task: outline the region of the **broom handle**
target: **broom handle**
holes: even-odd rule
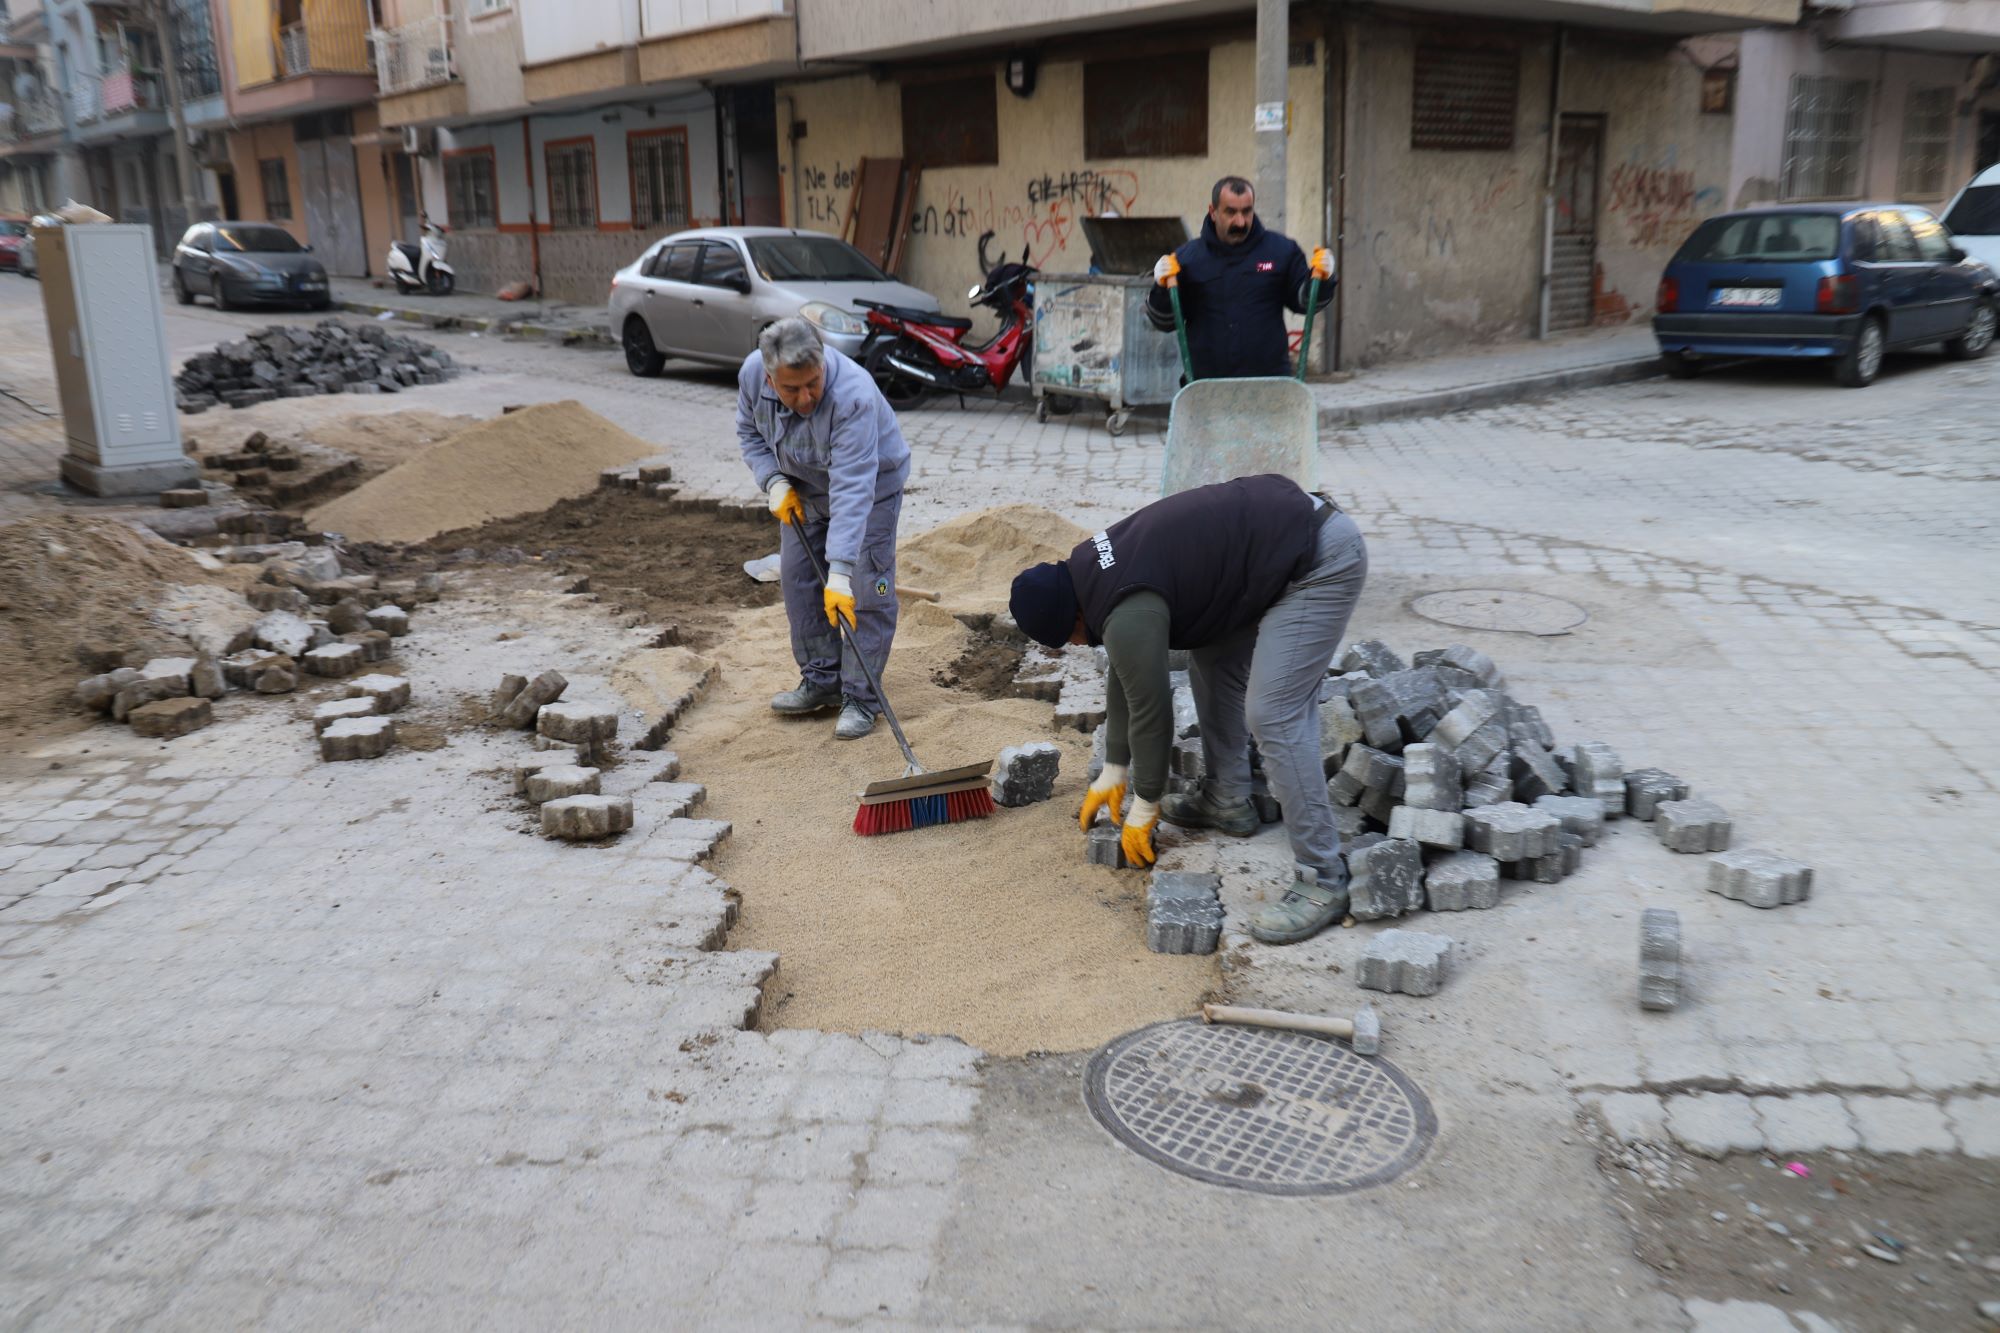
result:
[[[1178,288],[1178,279],[1175,284],[1169,287],[1171,306],[1173,311],[1179,352],[1184,379],[1193,383],[1192,363]]]
[[[1306,376],[1314,317],[1318,302],[1321,280],[1316,274],[1310,281],[1309,292],[1300,352],[1296,376],[1302,382]]]
[[[925,771],[905,737],[897,717],[879,681],[844,620],[837,615],[833,619],[840,634],[853,652],[881,706],[895,738],[913,774]],[[804,552],[816,576],[824,587],[828,580],[827,573],[802,530],[797,530],[793,535]]]

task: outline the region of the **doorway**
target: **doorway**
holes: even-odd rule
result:
[[[774,85],[764,84],[737,88],[732,95],[733,144],[740,218],[744,225],[775,226],[783,224],[776,113]]]
[[[225,220],[235,220],[239,218],[238,194],[234,173],[230,170],[216,172],[216,179],[221,208],[221,217]]]
[[[329,273],[360,278],[369,274],[350,116],[344,110],[300,117],[294,124],[302,206],[310,240]]]
[[[1599,179],[1605,119],[1599,115],[1563,114],[1558,133],[1555,192],[1555,215],[1552,239],[1548,327],[1555,331],[1586,327],[1592,322]]]
[[[395,152],[388,155],[392,166],[398,234],[401,240],[413,244],[421,243],[420,207],[413,159],[405,153]]]

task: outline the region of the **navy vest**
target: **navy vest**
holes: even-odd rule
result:
[[[1208,646],[1258,622],[1288,584],[1307,572],[1319,532],[1312,498],[1288,477],[1269,473],[1187,490],[1154,502],[1077,545],[1067,560],[1090,644],[1100,643],[1106,618],[1121,599],[1142,589],[1160,593],[1170,609],[1170,647],[1183,650]]]

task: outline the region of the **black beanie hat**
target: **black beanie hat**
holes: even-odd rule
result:
[[[1036,641],[1054,649],[1066,644],[1074,630],[1079,604],[1065,561],[1035,565],[1021,572],[1012,583],[1010,613],[1021,630]]]

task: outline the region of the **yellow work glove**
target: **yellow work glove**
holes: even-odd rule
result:
[[[1134,796],[1121,830],[1121,843],[1125,858],[1130,865],[1141,869],[1155,864],[1156,856],[1153,840],[1153,831],[1158,822],[1159,808],[1158,803]]]
[[[1169,254],[1161,256],[1154,268],[1154,275],[1157,286],[1172,287],[1176,285],[1180,268],[1177,256]]]
[[[850,576],[842,573],[831,573],[827,581],[823,595],[823,606],[830,625],[838,628],[843,620],[850,631],[856,627],[856,602],[852,589]]]
[[[1329,250],[1324,247],[1317,247],[1313,250],[1310,260],[1312,277],[1323,280],[1333,276],[1334,269],[1333,258]]]
[[[1090,785],[1085,796],[1079,820],[1081,830],[1088,833],[1098,812],[1106,810],[1115,822],[1119,817],[1125,797],[1127,765],[1107,763]]]
[[[773,479],[767,494],[767,500],[770,511],[783,523],[803,526],[805,519],[803,505],[791,484],[786,478],[781,476]]]

